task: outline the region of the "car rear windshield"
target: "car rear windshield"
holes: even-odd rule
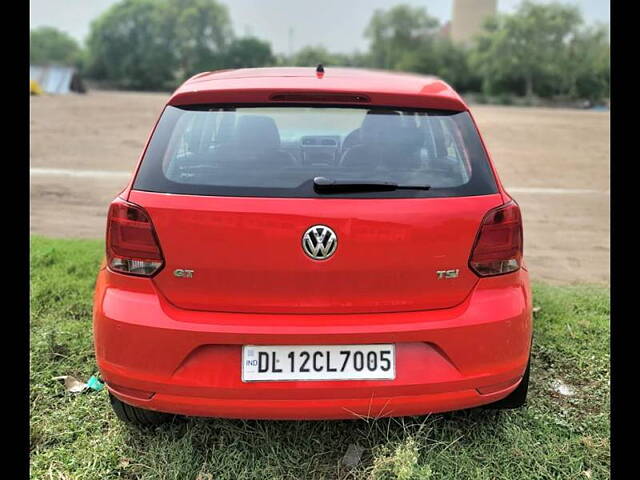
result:
[[[388,108],[356,108],[332,106],[208,106],[183,107],[167,106],[155,130],[134,183],[134,189],[154,192],[217,196],[391,198],[470,196],[497,193],[496,184],[476,129],[468,113]],[[316,177],[347,186],[328,195],[317,188]],[[402,189],[348,188],[350,184],[379,184],[401,185]]]

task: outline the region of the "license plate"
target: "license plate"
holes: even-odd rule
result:
[[[243,346],[242,355],[242,378],[243,382],[260,381],[330,380],[391,380],[395,378],[395,344],[371,344],[369,345],[284,345],[280,346],[248,345]]]

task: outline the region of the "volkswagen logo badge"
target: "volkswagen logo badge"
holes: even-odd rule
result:
[[[334,254],[337,248],[338,240],[334,231],[326,225],[314,225],[306,230],[302,238],[302,246],[305,253],[311,258],[315,260],[326,260]]]

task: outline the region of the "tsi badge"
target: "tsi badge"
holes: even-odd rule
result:
[[[453,269],[449,270],[442,270],[436,271],[437,276],[439,280],[446,279],[453,279],[458,277],[459,275],[459,269]]]
[[[192,278],[194,273],[194,270],[184,269],[175,269],[173,273],[175,277],[182,278]]]

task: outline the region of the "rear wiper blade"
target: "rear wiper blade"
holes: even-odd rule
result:
[[[391,191],[403,189],[404,190],[429,190],[431,187],[425,184],[411,185],[397,184],[397,183],[381,181],[363,181],[341,180],[330,179],[325,177],[318,176],[313,179],[314,186],[314,190],[319,193],[351,192],[370,191]]]

